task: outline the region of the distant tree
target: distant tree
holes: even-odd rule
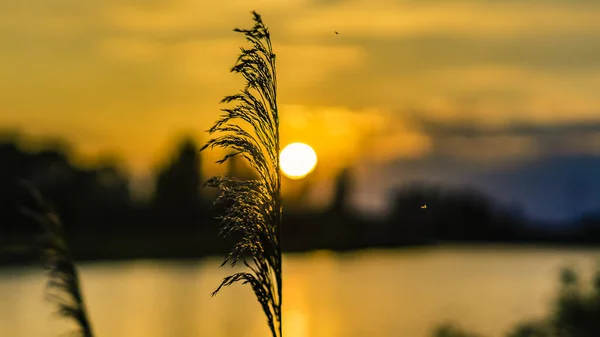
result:
[[[93,228],[106,230],[111,227],[121,229],[126,221],[124,219],[131,205],[131,200],[128,177],[113,164],[83,169],[71,164],[66,156],[61,153],[51,150],[44,150],[32,156],[24,178],[39,188],[52,202],[57,211],[62,214],[66,235],[70,236],[77,232],[84,233],[89,229]],[[73,242],[76,246],[79,239]]]
[[[338,215],[345,215],[347,212],[348,200],[351,187],[351,183],[350,168],[344,168],[338,175],[335,180],[334,190],[334,194],[332,199],[332,203],[330,209],[331,212]]]
[[[447,223],[448,219],[446,218],[449,204],[444,200],[443,190],[438,186],[431,184],[421,183],[417,182],[404,186],[393,194],[392,199],[392,210],[388,220],[388,234],[386,240],[391,240],[387,243],[406,243],[421,242],[428,239],[434,238],[445,237],[441,231]]]
[[[31,230],[30,228],[26,228],[16,210],[17,210],[19,195],[19,187],[17,183],[22,176],[28,159],[25,153],[20,150],[16,143],[8,142],[0,143],[0,237],[0,241],[8,236],[9,233],[16,234]]]
[[[167,220],[169,225],[181,226],[184,225],[190,225],[201,205],[200,191],[201,187],[201,169],[199,152],[199,148],[193,140],[188,138],[183,141],[179,146],[176,158],[157,174],[156,187],[153,202],[153,208],[163,223]]]
[[[524,226],[524,220],[518,214],[514,214],[500,205],[487,195],[476,190],[468,188],[455,188],[423,183],[412,183],[398,190],[394,195],[392,201],[392,212],[389,219],[395,236],[403,236],[407,238],[427,238],[441,240],[473,241],[478,240],[492,241],[499,240],[511,240],[515,238],[520,227]]]
[[[86,245],[79,239],[90,235],[90,229],[100,229],[104,232],[111,232],[114,228],[123,229],[123,224],[130,224],[127,220],[130,204],[129,184],[127,177],[113,164],[100,167],[81,168],[71,163],[67,150],[62,150],[67,146],[47,147],[35,152],[24,151],[15,143],[0,144],[0,203],[0,236],[15,244],[39,232],[39,228],[23,217],[19,210],[28,204],[22,182],[26,181],[46,196],[51,207],[61,214],[65,236],[72,239],[75,252]]]

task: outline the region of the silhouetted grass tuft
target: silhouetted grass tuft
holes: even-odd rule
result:
[[[225,208],[224,214],[218,218],[221,220],[221,236],[226,237],[234,233],[241,234],[240,238],[225,259],[222,266],[229,262],[233,266],[241,259],[250,272],[240,272],[225,278],[212,295],[214,296],[224,286],[228,286],[238,281],[250,284],[267,317],[269,326],[274,337],[281,337],[282,333],[281,317],[282,293],[282,254],[280,246],[281,206],[281,178],[278,158],[280,149],[279,134],[279,122],[276,98],[276,82],[275,55],[272,50],[269,32],[258,13],[252,11],[254,23],[253,29],[233,29],[243,34],[252,45],[251,49],[241,48],[241,53],[231,71],[242,75],[246,81],[246,86],[240,93],[225,97],[220,103],[237,103],[233,108],[222,109],[223,113],[219,119],[208,132],[212,134],[217,133],[221,135],[209,141],[202,149],[218,147],[233,151],[223,157],[218,163],[222,163],[234,156],[240,155],[246,159],[259,176],[255,180],[241,180],[231,177],[214,177],[208,181],[207,185],[218,189],[220,194],[214,203]],[[242,125],[248,126],[249,132]]]
[[[73,320],[78,326],[80,330],[76,332],[79,336],[92,337],[93,334],[80,287],[78,275],[67,244],[65,240],[60,219],[50,206],[46,204],[39,191],[29,184],[23,183],[36,203],[36,210],[25,208],[21,211],[42,226],[45,234],[40,237],[39,244],[40,256],[43,263],[48,270],[49,277],[46,288],[48,299],[58,307],[57,314]]]

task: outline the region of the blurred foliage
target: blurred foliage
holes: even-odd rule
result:
[[[40,261],[48,271],[48,280],[46,284],[47,298],[57,307],[56,314],[71,320],[79,328],[69,335],[81,337],[90,337],[94,336],[84,300],[77,269],[71,255],[69,247],[65,239],[60,218],[46,203],[39,191],[27,183],[22,186],[29,191],[37,209],[23,208],[22,213],[41,226],[44,232],[38,239],[32,250],[38,250]]]
[[[553,336],[550,331],[548,325],[543,322],[526,322],[528,323],[523,323],[516,326],[511,332],[507,334],[507,337],[546,337]]]
[[[440,326],[434,331],[433,336],[436,337],[481,337],[480,335],[470,332],[468,332],[457,326],[450,323],[447,323]]]
[[[600,337],[600,267],[596,272],[588,287],[581,283],[579,274],[572,268],[564,268],[560,274],[560,287],[547,317],[541,320],[526,321],[517,325],[507,333],[505,337]],[[480,335],[466,332],[450,324],[444,324],[434,331],[433,337],[472,337]]]

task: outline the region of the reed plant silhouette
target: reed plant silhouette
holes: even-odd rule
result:
[[[219,134],[207,142],[202,150],[209,148],[222,148],[229,151],[218,163],[220,164],[235,156],[243,156],[257,173],[258,179],[244,180],[226,176],[212,177],[206,185],[218,189],[218,195],[214,203],[223,207],[220,235],[226,237],[237,235],[236,243],[221,265],[230,263],[233,268],[240,260],[249,270],[245,272],[239,272],[225,278],[220,285],[212,294],[212,297],[223,288],[239,281],[250,284],[265,314],[273,337],[282,337],[282,253],[280,244],[282,215],[281,178],[279,163],[280,142],[279,137],[279,121],[276,97],[277,89],[275,58],[272,48],[269,31],[258,13],[252,12],[254,25],[252,29],[234,29],[235,32],[242,33],[250,44],[250,48],[241,47],[241,53],[231,71],[242,75],[246,82],[245,87],[239,93],[225,97],[220,103],[235,103],[234,107],[222,109],[223,114],[208,131],[210,135]]]
[[[57,306],[57,315],[73,320],[79,328],[75,335],[85,337],[94,337],[80,285],[78,273],[69,248],[66,242],[61,222],[59,217],[52,207],[47,204],[39,191],[29,183],[23,182],[24,186],[33,200],[34,208],[22,207],[21,212],[42,226],[43,234],[39,236],[35,246],[42,263],[48,270],[48,280],[46,286],[47,299]]]

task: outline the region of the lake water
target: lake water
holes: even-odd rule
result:
[[[289,337],[352,337],[378,336],[385,337],[428,337],[435,324],[450,321],[489,337],[500,336],[516,322],[545,315],[557,287],[557,273],[564,264],[577,265],[585,277],[590,276],[600,255],[600,250],[498,247],[478,248],[440,247],[387,251],[366,251],[350,254],[337,254],[321,252],[285,256],[284,264],[284,336]],[[249,287],[239,285],[228,288],[214,298],[208,296],[230,270],[218,267],[220,260],[215,258],[194,262],[166,262],[144,261],[86,264],[80,266],[83,288],[97,337],[245,337],[270,336],[260,307],[254,299]],[[52,307],[43,300],[44,273],[34,268],[0,269],[0,336],[23,337],[57,336],[73,327],[52,315]]]

